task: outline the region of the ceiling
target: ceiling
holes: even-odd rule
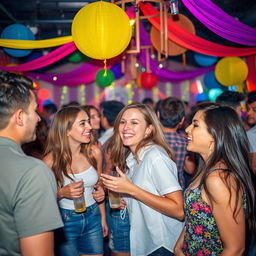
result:
[[[69,35],[71,35],[71,27],[72,21],[78,10],[87,4],[95,1],[91,0],[82,1],[70,0],[1,0],[0,7],[0,33],[7,26],[11,24],[16,23],[27,25],[31,28],[32,31],[37,31],[36,39],[45,39]],[[252,27],[256,27],[256,0],[211,0],[227,13],[236,18],[240,21]],[[193,16],[183,4],[181,0],[179,0],[179,6],[180,12],[190,18],[196,29],[196,34],[201,37],[206,39],[223,45],[238,46],[238,44],[233,43],[220,37],[209,30],[198,20]],[[151,26],[148,22],[148,28]]]

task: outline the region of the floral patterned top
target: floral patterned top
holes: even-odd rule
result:
[[[185,234],[184,238],[183,251],[186,256],[217,256],[221,254],[223,250],[223,244],[221,240],[217,225],[212,213],[210,206],[202,199],[201,186],[193,189],[187,188],[184,193],[185,200],[184,201],[185,214],[186,218],[185,225]],[[244,195],[244,199],[243,208],[246,208],[245,192]]]

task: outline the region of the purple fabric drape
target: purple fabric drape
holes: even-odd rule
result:
[[[166,81],[176,82],[193,79],[194,78],[198,76],[208,72],[214,70],[215,66],[200,68],[190,71],[181,71],[177,72],[173,71],[163,68],[159,69],[159,64],[155,60],[150,57],[150,69],[152,73],[158,76],[159,80]],[[140,29],[141,37],[140,36],[141,41],[141,45],[152,45],[149,37],[141,21],[140,25]],[[139,57],[141,62],[145,67],[146,65],[146,50],[141,50],[140,56]]]
[[[195,17],[199,20],[209,29],[220,36],[230,41],[238,43],[244,45],[252,46],[256,46],[256,29],[253,28],[245,24],[240,22],[225,12],[209,0],[181,0],[184,4]]]

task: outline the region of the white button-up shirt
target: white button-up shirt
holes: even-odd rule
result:
[[[175,244],[183,228],[183,223],[173,218],[167,216],[151,208],[138,200],[131,197],[127,197],[127,205],[131,227],[130,233],[131,253],[132,256],[145,256],[162,247],[164,247],[172,252]],[[126,160],[129,169],[126,176],[135,184],[141,188],[153,194],[161,196],[180,190],[181,188],[178,181],[176,164],[172,161],[164,149],[156,145],[150,145],[140,150],[139,155],[139,164],[131,153]]]

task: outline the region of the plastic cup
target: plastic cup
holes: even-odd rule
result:
[[[108,191],[108,196],[109,200],[110,208],[119,208],[121,205],[121,195],[120,193],[109,190]],[[117,172],[115,171],[111,171],[107,172],[107,174],[113,176],[117,177],[119,176]]]
[[[84,212],[86,210],[86,206],[84,196],[84,194],[81,194],[83,195],[79,198],[74,198],[73,200],[75,211],[75,212],[80,213]],[[78,182],[80,182],[84,180],[80,178],[74,178],[74,179],[73,183]],[[82,186],[83,188],[83,183]]]

